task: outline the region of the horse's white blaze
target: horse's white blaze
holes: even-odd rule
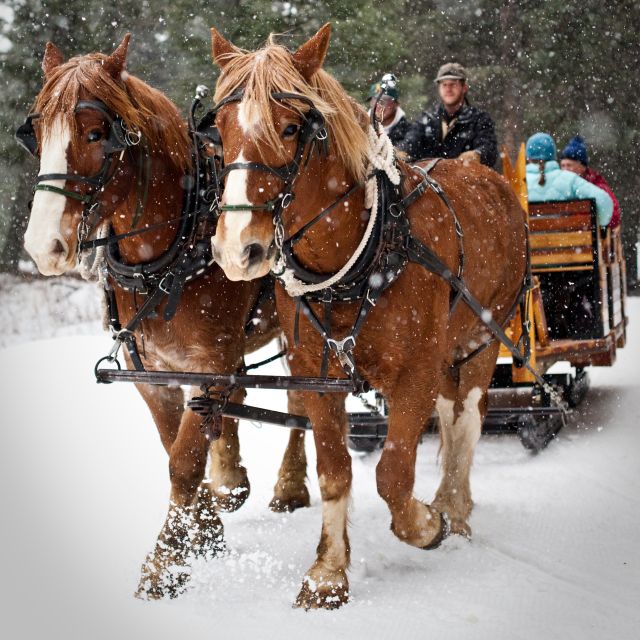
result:
[[[238,122],[244,133],[249,134],[257,127],[258,119],[258,115],[256,106],[243,101],[239,103],[237,113]]]
[[[224,243],[217,233],[212,240],[215,255],[217,260],[231,279],[240,279],[247,265],[247,258],[245,254],[246,242],[242,237],[243,231],[251,224],[252,211],[232,211],[226,213],[223,220],[224,228]],[[226,178],[222,204],[233,205],[251,205],[247,194],[248,170],[242,169],[237,169],[230,172]],[[231,162],[247,162],[242,150]]]
[[[254,203],[249,202],[247,191],[248,170],[242,169],[237,169],[230,172],[227,177],[223,197],[224,204],[231,205],[250,205]],[[252,215],[251,211],[240,211],[236,212],[229,212],[224,218],[224,224],[226,243],[228,244],[240,241],[240,237],[244,229],[250,224]],[[242,150],[232,162],[247,162]]]
[[[58,275],[64,272],[67,255],[55,251],[56,241],[59,241],[66,250],[68,246],[61,233],[61,222],[66,203],[66,196],[46,191],[35,191],[33,204],[28,226],[25,235],[25,248],[32,257],[43,275]],[[43,134],[41,150],[40,175],[55,173],[65,174],[68,172],[67,151],[71,136],[69,128],[63,117],[59,116]],[[63,188],[65,180],[48,180],[41,183]]]

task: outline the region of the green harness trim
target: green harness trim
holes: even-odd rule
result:
[[[274,199],[266,202],[266,203],[258,205],[246,204],[222,205],[218,208],[222,211],[244,211],[259,210],[274,211],[278,199]]]
[[[40,183],[35,186],[34,191],[42,190],[51,192],[75,199],[86,204],[90,204],[92,201],[93,195],[83,195],[76,192],[68,191],[64,189],[51,185]]]

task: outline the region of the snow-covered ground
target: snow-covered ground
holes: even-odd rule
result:
[[[313,559],[320,532],[321,513],[313,447],[308,438],[312,508],[285,516],[266,509],[288,433],[278,427],[241,425],[242,447],[252,486],[250,499],[237,513],[223,515],[230,552],[226,557],[195,566],[191,590],[179,600],[148,603],[133,599],[140,564],[154,542],[165,515],[169,488],[166,458],[145,405],[128,384],[96,385],[91,374],[94,361],[108,350],[111,340],[104,334],[59,337],[13,345],[0,351],[3,374],[1,397],[0,487],[2,492],[0,628],[3,638],[130,639],[191,637],[214,638],[413,638],[519,640],[638,638],[640,626],[640,375],[639,299],[631,299],[630,341],[613,368],[592,370],[593,389],[567,429],[539,456],[531,456],[514,436],[484,437],[478,447],[472,482],[476,507],[472,517],[473,543],[452,537],[435,551],[421,551],[400,543],[390,532],[388,510],[374,489],[377,455],[354,455],[354,483],[350,533],[352,546],[351,603],[337,612],[305,612],[291,608],[303,573]],[[416,493],[431,499],[439,479],[436,437],[427,437],[419,452]],[[284,409],[284,397],[275,392],[252,392],[250,400]]]
[[[88,334],[98,335],[102,325],[101,294],[97,284],[70,277],[38,278],[33,281],[8,274],[0,274],[0,347],[54,336]]]

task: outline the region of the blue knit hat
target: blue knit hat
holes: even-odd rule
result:
[[[550,135],[545,133],[540,132],[531,136],[526,143],[526,156],[528,160],[551,161],[556,159],[556,147],[554,142]]]
[[[588,155],[586,145],[583,139],[579,136],[574,136],[569,142],[562,152],[561,159],[569,159],[577,161],[581,163],[585,166],[588,166]]]

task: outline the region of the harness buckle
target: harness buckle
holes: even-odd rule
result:
[[[282,222],[279,217],[276,219],[274,219],[274,241],[275,245],[279,252],[281,252],[282,247],[284,239],[284,228]]]
[[[395,218],[400,218],[404,211],[402,206],[401,203],[396,202],[392,203],[388,206],[388,212]]]
[[[81,218],[77,228],[77,254],[78,260],[80,260],[81,246],[87,239],[91,231],[91,224],[90,226],[91,219],[96,213],[100,206],[100,202],[96,201],[90,205],[90,207],[82,212]]]
[[[283,195],[281,202],[281,208],[284,209],[288,208],[293,200],[293,195],[291,192],[287,192],[287,193]]]
[[[158,285],[158,287],[161,291],[167,295],[169,295],[171,290],[165,287],[169,286],[167,284],[168,279],[174,275],[172,271],[169,271],[160,281]]]
[[[355,347],[356,342],[354,336],[350,335],[341,340],[337,340],[330,338],[326,338],[326,342],[329,347],[337,356],[341,365],[346,372],[351,376],[355,371],[355,361],[352,354],[352,351]]]
[[[123,121],[121,126],[124,131],[125,142],[129,146],[134,146],[138,145],[141,141],[142,137],[142,133],[137,129],[133,130],[129,129]]]
[[[114,341],[113,345],[104,360],[111,362],[117,362],[120,349],[126,340],[128,335],[132,335],[131,331],[125,328],[118,330],[116,330],[111,326],[112,337]]]
[[[323,128],[318,129],[315,136],[317,140],[323,141],[327,139],[328,135],[327,131],[325,127],[321,127]]]
[[[217,215],[221,214],[220,213],[219,208],[219,199],[218,194],[219,193],[215,192],[209,208],[209,212],[214,213]]]

